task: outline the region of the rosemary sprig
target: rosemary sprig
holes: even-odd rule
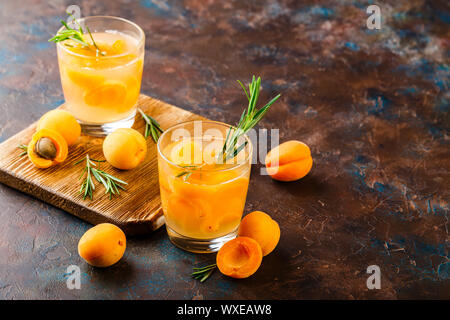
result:
[[[103,184],[106,190],[104,194],[109,194],[109,199],[112,199],[112,195],[119,195],[120,193],[119,189],[126,190],[122,185],[127,183],[115,177],[100,169],[101,168],[96,166],[101,162],[105,162],[105,160],[99,160],[91,159],[88,153],[85,158],[83,158],[78,161],[74,163],[74,165],[78,164],[82,162],[86,159],[86,165],[79,179],[80,181],[84,176],[84,178],[79,191],[83,196],[85,200],[87,196],[93,201],[93,192],[95,189],[94,179]]]
[[[86,26],[86,28],[92,41],[94,46],[95,46],[96,50],[97,57],[99,53],[103,56],[106,54],[105,52],[101,51],[97,44],[96,43],[89,28],[89,27]],[[81,27],[80,25],[80,29],[81,31]]]
[[[64,20],[60,20],[61,24],[66,28],[57,33],[57,34],[48,40],[50,42],[62,42],[67,40],[71,40],[75,42],[83,48],[91,50],[94,50],[89,43],[85,41],[84,36],[85,33],[82,28],[78,21],[74,18],[75,23],[79,26],[79,30],[69,27]],[[89,35],[95,48],[96,53],[97,57],[100,53],[103,57],[106,53],[100,50],[95,41],[88,27],[86,27]],[[67,14],[73,17],[72,13],[67,12]],[[73,46],[69,44],[65,44],[66,46],[73,47]]]
[[[212,264],[204,267],[196,268],[194,266],[193,270],[194,271],[191,275],[196,279],[201,281],[199,282],[203,282],[213,273],[217,266],[216,264]]]
[[[155,143],[157,143],[160,136],[163,131],[161,128],[159,123],[152,117],[146,114],[139,108],[138,107],[138,111],[141,113],[142,117],[146,123],[145,132],[145,138],[146,138],[151,134],[152,137]]]
[[[28,146],[23,144],[19,144],[17,148],[21,149],[24,151],[18,156],[21,157],[27,154],[28,150]]]
[[[181,165],[179,166],[188,170],[184,171],[183,171],[176,175],[176,177],[183,177],[184,182],[185,181],[190,177],[193,172],[194,171],[199,169],[203,167],[205,165],[203,164],[201,165]]]
[[[247,109],[244,109],[237,127],[229,129],[222,149],[219,153],[217,159],[217,164],[224,164],[228,160],[232,159],[238,155],[243,150],[247,144],[247,140],[237,147],[238,140],[258,123],[263,117],[271,106],[281,95],[279,94],[269,101],[265,106],[260,109],[255,108],[258,99],[261,85],[261,79],[259,76],[257,79],[253,76],[252,81],[249,85],[248,91],[239,79],[238,81],[249,101]],[[189,168],[186,166],[189,170],[183,171],[176,175],[176,177],[184,177],[185,182],[193,172],[191,171],[200,168],[199,166],[191,166],[194,168]]]
[[[89,44],[84,40],[82,29],[78,30],[72,28],[68,26],[66,22],[64,20],[60,20],[61,24],[66,28],[57,33],[57,34],[48,40],[50,42],[56,42],[54,43],[61,42],[67,40],[72,40],[76,42],[83,47],[89,48]]]
[[[248,87],[248,92],[242,82],[238,80],[238,82],[242,88],[249,102],[247,109],[244,109],[237,127],[229,130],[223,147],[221,151],[218,155],[218,163],[224,163],[228,160],[234,158],[247,145],[247,141],[243,142],[239,147],[236,146],[240,137],[247,133],[251,129],[261,120],[271,106],[281,95],[279,94],[269,101],[265,106],[258,110],[256,106],[259,95],[261,84],[261,78],[259,77],[256,79],[254,75]]]
[[[183,171],[176,175],[177,178],[184,176],[185,176],[184,179],[185,180],[187,180],[192,173],[192,172],[187,171]]]

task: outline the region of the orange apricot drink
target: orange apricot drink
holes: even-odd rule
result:
[[[144,50],[143,39],[138,37],[131,34],[115,30],[108,30],[99,32],[92,32],[92,37],[100,51],[93,50],[94,44],[89,35],[85,35],[85,41],[91,45],[87,48],[71,40],[67,40],[57,46],[60,75],[67,109],[79,120],[85,134],[86,132],[82,125],[90,126],[118,123],[116,127],[112,127],[110,131],[119,127],[129,127],[133,124],[137,101],[139,96],[143,69]],[[102,135],[100,131],[95,133],[92,129],[94,135]]]
[[[187,250],[197,252],[208,252],[217,251],[223,243],[235,237],[241,220],[245,204],[249,181],[250,171],[250,160],[251,146],[242,151],[241,162],[229,161],[231,163],[220,164],[216,163],[217,156],[224,143],[224,136],[219,136],[204,134],[199,137],[175,139],[167,142],[170,129],[161,136],[158,145],[158,160],[161,201],[169,237],[174,244]],[[216,126],[226,129],[227,125],[214,122],[203,122],[203,127]]]

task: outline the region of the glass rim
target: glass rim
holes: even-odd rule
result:
[[[139,33],[139,37],[137,47],[140,48],[145,42],[145,34],[143,30],[140,26],[133,22],[124,18],[119,17],[115,16],[104,16],[100,15],[98,16],[89,16],[78,19],[75,20],[78,22],[82,21],[86,21],[89,19],[103,19],[118,20],[126,23],[136,28]],[[97,57],[76,53],[70,50],[63,45],[63,42],[57,42],[56,45],[70,55],[79,57],[87,59],[102,59],[102,60],[106,59],[119,58],[129,54],[129,51],[120,54],[103,57]],[[66,28],[65,26],[61,26],[58,30],[57,33]]]
[[[235,126],[227,124],[223,122],[210,120],[187,120],[189,121],[184,121],[176,124],[172,126],[165,130],[159,138],[157,144],[157,149],[158,153],[164,160],[166,162],[175,167],[185,170],[187,170],[187,168],[177,164],[168,159],[165,155],[161,149],[161,142],[164,136],[178,127],[189,124],[197,122],[208,123],[219,125],[229,128],[237,129]],[[217,169],[196,169],[197,172],[222,172],[236,169],[248,163],[252,155],[253,150],[253,146],[250,139],[247,134],[243,134],[244,138],[246,139],[249,150],[245,159],[242,163],[237,163],[225,168]]]

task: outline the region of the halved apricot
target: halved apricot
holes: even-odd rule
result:
[[[265,159],[266,169],[268,173],[273,179],[283,181],[294,181],[302,178],[308,174],[312,167],[313,161],[309,147],[305,144],[299,141],[292,140],[283,143],[271,150],[267,155]]]
[[[131,76],[126,80],[127,94],[125,101],[118,109],[118,112],[125,112],[133,107],[136,103],[139,97],[140,91],[140,82],[135,77]]]
[[[162,170],[159,170],[159,184],[161,189],[161,193],[163,192],[167,194],[168,195],[172,194],[174,190],[172,180],[170,182],[164,174]]]
[[[165,209],[166,223],[176,231],[186,236],[194,238],[201,238],[204,234],[200,227],[203,221],[204,213],[199,205],[199,202],[194,199],[189,199],[181,197],[176,194],[171,194],[165,202],[164,200]]]
[[[107,80],[100,85],[90,90],[85,92],[84,97],[84,102],[88,105],[96,107],[109,108],[120,108],[124,104],[127,94],[127,86],[123,82],[115,80]]]
[[[238,235],[243,236],[249,237],[257,241],[260,245],[264,256],[268,255],[268,254],[274,250],[278,243],[280,238],[280,229],[278,223],[272,219],[269,215],[261,211],[254,211],[245,216],[242,220],[239,228]]]
[[[253,239],[246,237],[238,237],[225,243],[218,252],[216,259],[217,266],[222,274],[235,278],[247,278],[256,272],[261,264],[263,256],[260,245]]]
[[[118,40],[117,40],[113,43],[111,49],[107,52],[110,54],[121,54],[127,51],[127,45],[125,41],[125,40],[120,39]]]
[[[84,72],[72,69],[66,68],[66,72],[68,77],[72,82],[81,87],[86,89],[90,89],[96,87],[100,85],[105,81],[105,77],[97,72],[93,73]]]
[[[229,179],[227,180],[219,180],[220,184],[222,181],[221,188],[221,193],[225,194],[227,198],[231,199],[232,198],[241,199],[241,198],[245,199],[244,195],[247,193],[249,181],[249,178],[244,176],[233,180],[230,180],[236,175],[240,173],[238,173],[227,170],[226,172],[230,175],[224,177]]]
[[[137,77],[139,79],[141,79],[142,74],[143,70],[143,59],[138,59],[135,64],[135,68]]]
[[[41,168],[47,168],[51,166],[63,162],[67,158],[68,152],[68,148],[67,143],[63,136],[56,131],[49,129],[41,129],[34,134],[28,146],[27,153],[30,160],[36,167]]]
[[[229,233],[234,231],[239,225],[241,219],[244,206],[240,202],[239,204],[237,199],[231,202],[236,203],[228,206],[226,213],[222,215],[219,218],[214,216],[214,220],[217,225],[217,230],[219,230],[223,233]],[[236,208],[234,211],[232,207]]]

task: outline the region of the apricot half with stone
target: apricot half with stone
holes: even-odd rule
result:
[[[41,129],[34,134],[29,144],[27,149],[28,157],[35,166],[39,168],[47,168],[62,162],[67,158],[68,152],[68,148],[66,140],[56,131],[48,129]]]

